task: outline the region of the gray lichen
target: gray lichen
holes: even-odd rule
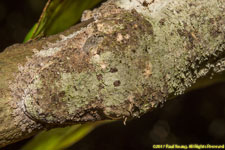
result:
[[[49,128],[79,123],[108,119],[126,119],[137,117],[155,108],[176,95],[184,93],[198,81],[203,82],[214,74],[224,72],[225,43],[224,39],[225,31],[225,7],[224,0],[109,0],[100,7],[88,12],[83,17],[83,22],[60,34],[22,44],[17,44],[10,47],[0,54],[0,112],[0,123],[0,147],[28,137],[45,127]]]
[[[146,11],[151,12],[155,7],[159,7],[157,2],[148,5],[148,10],[141,12],[134,4],[131,10],[126,10],[119,8],[125,6],[118,2],[115,6],[111,0],[97,10],[93,10],[93,16],[95,20],[87,26],[78,31],[66,36],[60,36],[63,38],[55,43],[50,43],[43,49],[35,53],[20,70],[15,87],[18,87],[14,91],[18,97],[24,104],[24,110],[28,116],[45,124],[59,125],[92,121],[107,119],[116,119],[137,117],[153,109],[159,105],[164,103],[170,96],[181,94],[184,92],[201,77],[210,72],[211,68],[215,68],[214,64],[218,61],[217,65],[220,69],[224,68],[224,62],[219,60],[224,54],[224,31],[224,16],[220,14],[224,7],[221,0],[218,0],[211,3],[206,3],[198,5],[190,1],[175,2],[167,1],[163,7],[160,6],[159,12],[153,11],[150,15],[146,16]],[[206,17],[209,11],[215,12]],[[212,11],[210,4],[215,5]]]

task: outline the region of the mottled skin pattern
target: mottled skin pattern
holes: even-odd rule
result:
[[[145,40],[150,38],[153,33],[151,24],[135,11],[131,12],[120,10],[114,6],[120,13],[111,15],[93,22],[70,38],[62,37],[62,40],[57,42],[57,44],[49,44],[44,50],[35,53],[33,57],[29,59],[27,63],[19,69],[20,72],[16,80],[20,82],[14,84],[17,99],[23,100],[24,106],[24,110],[28,116],[43,123],[52,124],[66,124],[102,120],[109,118],[122,118],[138,116],[148,109],[149,100],[147,95],[152,93],[145,92],[146,87],[152,88],[147,80],[151,74],[151,64],[146,51],[138,49],[146,46]],[[142,94],[146,94],[146,98],[138,99]],[[141,106],[146,104],[146,107]]]
[[[224,37],[225,33],[224,0],[131,0],[109,0],[99,8],[85,13],[82,18],[83,22],[78,27],[48,38],[15,47],[19,47],[25,51],[24,55],[20,53],[21,60],[12,65],[12,62],[2,61],[15,69],[2,68],[3,72],[2,78],[6,78],[8,82],[0,80],[4,88],[0,88],[0,92],[8,91],[6,96],[1,96],[11,107],[7,108],[11,113],[8,122],[15,120],[16,124],[12,129],[18,128],[10,135],[15,135],[12,139],[5,131],[10,128],[1,128],[0,133],[0,145],[5,145],[20,139],[22,135],[28,136],[45,127],[50,128],[72,124],[89,122],[108,119],[124,119],[138,117],[160,105],[173,96],[183,93],[200,78],[214,72],[222,72],[225,67],[224,59],[225,53]],[[0,56],[4,59],[10,48]],[[7,120],[1,115],[0,120]],[[10,99],[10,103],[4,99]]]

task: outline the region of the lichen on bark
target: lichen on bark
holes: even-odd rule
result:
[[[138,97],[146,90],[147,80],[152,73],[146,74],[147,69],[151,70],[149,57],[144,49],[146,45],[146,41],[151,38],[153,33],[152,29],[152,25],[141,16],[134,11],[130,12],[121,10],[122,14],[112,15],[107,17],[93,22],[86,27],[71,36],[65,40],[57,41],[57,43],[49,43],[47,47],[37,52],[30,58],[24,66],[20,67],[18,75],[16,79],[18,81],[12,86],[17,88],[14,91],[18,97],[17,98],[22,100],[24,104],[24,110],[28,116],[43,123],[50,124],[66,124],[100,120],[108,118],[118,118],[135,116],[139,116],[148,109],[140,105],[148,105],[149,101],[147,97],[138,102],[134,99]],[[114,26],[110,25],[117,24]]]
[[[9,87],[6,81],[0,80],[4,88],[0,88],[0,93],[8,90],[6,103],[10,99],[11,106],[15,105],[16,109],[11,113],[20,115],[19,123],[25,115],[26,121],[25,125],[19,125],[21,134],[28,134],[27,130],[30,129],[31,134],[36,129],[49,128],[71,124],[88,122],[109,119],[124,119],[138,117],[147,112],[162,104],[168,99],[176,95],[184,93],[191,86],[200,78],[213,72],[217,73],[223,71],[225,67],[224,59],[225,55],[225,43],[224,39],[225,31],[225,17],[224,15],[225,5],[223,0],[161,0],[153,1],[135,0],[131,1],[127,0],[109,0],[100,7],[83,16],[84,22],[60,34],[36,41],[21,45],[9,48],[10,49],[21,49],[26,52],[20,54],[20,59],[11,58],[7,61],[5,56],[12,55],[14,51],[5,50],[0,56],[7,65],[2,68],[4,74],[0,76],[1,77],[10,81]],[[0,100],[6,99],[6,96],[0,96]],[[7,66],[13,66],[9,69]]]

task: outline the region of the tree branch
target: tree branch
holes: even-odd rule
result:
[[[165,102],[169,98],[183,93],[200,78],[215,72],[222,72],[225,67],[225,33],[225,2],[221,0],[137,0],[110,0],[92,12],[86,11],[83,16],[82,23],[60,34],[24,44],[13,45],[0,54],[0,123],[0,145],[4,146],[30,136],[42,129],[108,119],[124,119],[138,117]]]

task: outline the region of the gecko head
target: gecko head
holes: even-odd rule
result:
[[[156,92],[147,92],[151,85],[151,81],[152,67],[148,49],[146,46],[152,37],[152,25],[141,16],[134,12],[126,11],[122,16],[112,15],[90,23],[89,25],[79,30],[68,35],[60,36],[63,38],[55,43],[50,44],[34,54],[19,70],[16,82],[18,89],[14,90],[24,105],[24,112],[31,118],[45,124],[58,125],[79,123],[110,119],[120,119],[132,117],[138,117],[143,113],[150,109],[152,96]]]

